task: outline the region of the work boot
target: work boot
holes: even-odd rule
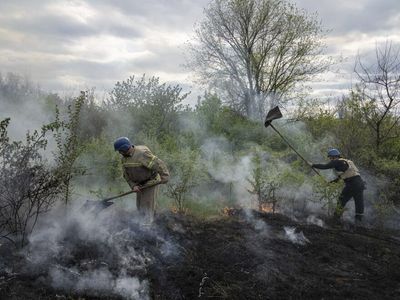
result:
[[[327,219],[326,220],[326,224],[331,227],[337,227],[341,226],[341,217],[339,215],[335,214]]]
[[[364,227],[363,216],[362,214],[356,214],[355,217],[355,221],[354,223],[356,228]]]

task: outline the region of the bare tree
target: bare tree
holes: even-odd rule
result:
[[[31,233],[37,223],[39,216],[49,210],[55,202],[57,197],[62,189],[58,178],[50,167],[45,164],[41,154],[46,147],[47,143],[46,134],[51,130],[53,130],[60,125],[53,123],[43,126],[40,132],[35,130],[33,133],[27,133],[25,142],[19,141],[10,141],[7,133],[7,129],[10,119],[5,119],[0,122],[0,238],[6,239],[12,242],[17,246],[22,246],[25,244],[27,235]]]
[[[213,0],[205,10],[205,19],[197,27],[195,33],[195,40],[190,46],[192,55],[188,66],[197,71],[201,83],[207,83],[223,91],[229,104],[234,108],[248,116],[255,114],[262,118],[268,105],[268,98],[272,98],[278,101],[284,96],[294,92],[295,88],[316,74],[327,68],[327,61],[320,55],[323,47],[321,40],[323,32],[319,23],[314,16],[310,15],[284,0]]]
[[[368,125],[372,128],[375,133],[375,145],[378,152],[384,142],[400,137],[400,133],[398,129],[400,122],[400,64],[400,46],[393,46],[392,42],[387,41],[383,47],[376,46],[375,52],[376,62],[368,66],[361,61],[360,55],[358,55],[355,66],[355,71],[360,81],[355,90],[361,104],[361,108]]]

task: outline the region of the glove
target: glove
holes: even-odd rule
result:
[[[160,183],[162,184],[166,184],[169,180],[169,178],[167,177],[161,177],[161,179]]]
[[[136,193],[140,193],[141,191],[141,190],[140,186],[135,186],[131,189]]]
[[[329,181],[329,183],[337,183],[340,179],[338,176],[336,179]]]

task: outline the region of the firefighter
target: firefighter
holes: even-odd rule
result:
[[[164,162],[154,155],[147,146],[141,145],[133,145],[127,137],[120,137],[114,141],[114,149],[120,153],[123,167],[123,176],[131,188],[136,194],[136,205],[140,215],[143,217],[144,224],[150,225],[153,221],[155,208],[155,200],[157,192],[157,185],[167,183],[169,179],[169,172]]]
[[[359,224],[362,222],[364,210],[364,205],[363,192],[365,188],[365,184],[361,177],[358,169],[352,161],[341,157],[341,153],[336,149],[330,149],[328,152],[329,163],[325,164],[312,164],[312,167],[318,169],[334,169],[337,176],[337,178],[331,182],[336,182],[343,178],[345,184],[338,201],[334,216],[336,220],[340,219],[345,206],[350,199],[354,197],[355,205],[355,223]]]

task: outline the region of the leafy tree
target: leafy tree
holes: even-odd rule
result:
[[[116,194],[121,193],[126,190],[126,182],[122,175],[122,167],[119,153],[115,151],[112,146],[112,142],[104,136],[97,138],[90,138],[86,143],[82,144],[83,148],[74,165],[84,172],[83,176],[80,176],[73,181],[72,185],[82,187],[92,192],[99,189],[100,185],[101,189],[95,193],[104,196],[104,193],[108,193],[106,196],[112,193]]]
[[[340,118],[335,118],[332,124],[331,132],[335,135],[336,139],[335,143],[345,156],[355,159],[355,161],[359,162],[365,165],[370,165],[375,153],[373,133],[368,125],[365,119],[364,109],[361,104],[360,99],[358,94],[351,92],[348,97],[344,97],[340,105],[341,114]]]
[[[165,83],[161,84],[159,78],[155,77],[147,79],[144,74],[141,78],[137,79],[133,76],[129,77],[126,81],[118,82],[115,86],[105,104],[109,108],[120,114],[128,113],[129,117],[133,122],[132,126],[138,131],[143,131],[161,138],[162,135],[173,131],[178,112],[185,109],[182,101],[187,97],[188,93],[182,93],[182,89],[179,85],[171,86]]]
[[[27,101],[31,101],[33,102],[42,96],[44,93],[30,81],[27,77],[23,77],[17,74],[13,73],[8,73],[5,75],[0,74],[0,103],[6,104],[17,105]]]
[[[324,180],[320,178],[315,178],[314,185],[314,195],[321,204],[326,208],[329,215],[333,215],[335,211],[336,213],[342,213],[344,209],[337,205],[338,200],[344,183],[339,182],[337,183],[329,183]]]
[[[251,178],[247,179],[251,186],[249,193],[256,195],[258,204],[259,210],[265,209],[265,205],[271,205],[272,213],[275,213],[277,206],[278,202],[278,198],[277,193],[280,188],[282,184],[281,179],[279,175],[277,176],[276,172],[271,172],[271,166],[267,166],[265,159],[263,159],[261,153],[256,153],[252,159],[253,167],[252,171]]]
[[[90,90],[85,92],[85,100],[82,104],[81,109],[79,116],[79,139],[84,141],[88,140],[92,138],[100,138],[106,127],[108,122],[108,118],[107,111],[96,102],[94,94],[94,90]]]
[[[193,188],[203,182],[207,177],[204,165],[201,161],[200,153],[198,148],[192,149],[189,147],[180,147],[178,151],[170,153],[167,157],[166,161],[172,175],[170,181],[167,186],[167,190],[166,195],[174,200],[175,205],[177,212],[186,212],[186,208],[188,194],[191,190]]]
[[[247,116],[255,115],[260,118],[265,117],[265,111],[268,106],[268,98],[273,98],[276,102],[284,96],[294,92],[296,86],[309,79],[326,68],[327,62],[319,55],[323,46],[321,41],[322,33],[319,22],[315,18],[286,1],[276,0],[213,0],[205,10],[205,19],[198,26],[195,33],[195,40],[191,46],[192,56],[188,65],[196,70],[201,82],[210,84],[225,93],[225,99],[231,107]]]
[[[200,98],[195,108],[195,113],[198,119],[201,126],[211,132],[218,132],[218,120],[223,109],[222,102],[218,96],[214,94],[205,93],[203,100],[200,101]]]
[[[83,149],[78,137],[80,127],[79,124],[82,106],[85,102],[88,96],[88,92],[81,92],[80,96],[73,101],[73,104],[68,106],[67,115],[67,119],[62,121],[60,119],[60,113],[58,109],[56,111],[56,123],[59,124],[54,135],[57,143],[56,161],[57,167],[57,173],[62,185],[64,193],[64,200],[67,205],[71,192],[71,180],[76,174],[81,174],[85,171],[79,169],[75,164],[76,161]]]

